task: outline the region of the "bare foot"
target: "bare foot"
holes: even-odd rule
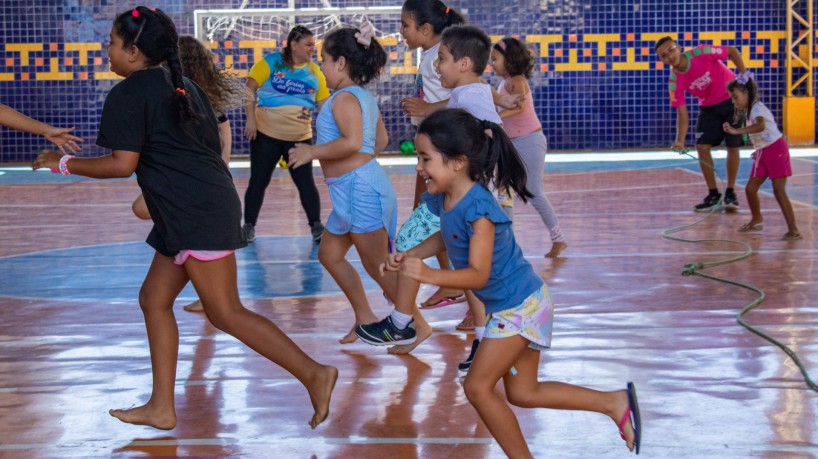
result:
[[[413,343],[393,346],[388,348],[388,354],[408,354],[422,342],[429,338],[431,336],[433,329],[425,322],[416,329],[416,339]]]
[[[626,443],[627,448],[631,451],[633,451],[635,446],[635,432],[629,416],[623,425],[619,426],[619,424],[624,414],[629,408],[628,390],[621,390],[613,393],[615,400],[613,414],[609,414],[610,416],[620,429],[620,435],[622,436]]]
[[[188,312],[203,312],[204,310],[201,300],[197,300],[185,306],[182,309]]]
[[[374,323],[380,320],[374,315],[363,321],[358,321],[356,316],[356,322],[348,333],[339,340],[339,344],[348,344],[356,342],[359,339],[355,331],[355,330],[358,325]]]
[[[308,389],[314,410],[314,415],[308,424],[314,429],[328,417],[330,401],[338,376],[338,372],[337,368],[330,366],[323,366],[322,370]]]
[[[557,258],[568,246],[566,242],[554,242],[549,252],[544,256],[547,258]]]
[[[343,337],[339,340],[340,345],[341,344],[348,344],[353,343],[358,340],[358,336],[355,332],[355,328],[356,328],[358,324],[355,324],[349,332]]]
[[[123,422],[138,425],[145,425],[164,430],[170,430],[174,428],[176,424],[176,416],[174,410],[157,409],[148,404],[139,407],[128,409],[113,409],[109,410],[109,414]]]

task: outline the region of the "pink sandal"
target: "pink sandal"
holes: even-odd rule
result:
[[[464,331],[473,331],[475,328],[473,317],[470,311],[467,310],[464,319],[456,327],[457,330]]]
[[[642,435],[642,430],[641,417],[639,409],[635,386],[632,382],[627,382],[627,390],[629,402],[629,406],[618,423],[619,432],[622,439],[625,440],[625,435],[623,429],[627,421],[631,421],[632,427],[634,431],[634,446],[636,454],[638,455],[640,451]]]
[[[434,309],[443,307],[454,304],[460,303],[466,300],[465,295],[462,294],[457,296],[451,297],[442,296],[438,295],[432,295],[425,301],[421,304],[420,309]]]

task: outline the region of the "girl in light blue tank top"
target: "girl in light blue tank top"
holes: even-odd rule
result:
[[[475,352],[463,385],[466,396],[508,457],[533,457],[508,402],[520,406],[593,411],[608,415],[617,425],[628,449],[639,451],[641,436],[641,419],[633,383],[621,391],[603,392],[558,382],[539,382],[538,375],[540,352],[550,346],[553,317],[553,304],[545,284],[525,258],[516,241],[508,218],[487,188],[491,183],[496,189],[512,188],[524,202],[533,195],[526,188],[526,166],[501,126],[491,122],[479,120],[462,109],[447,109],[433,113],[420,124],[415,143],[419,157],[417,170],[425,180],[428,192],[422,196],[430,211],[440,216],[441,230],[410,250],[389,255],[382,270],[398,274],[399,286],[396,309],[382,321],[357,327],[356,332],[363,341],[377,346],[396,342],[414,344],[430,336],[412,319],[418,317],[415,302],[420,283],[473,291],[484,304],[489,317],[484,336]],[[455,269],[436,269],[428,266],[422,261],[443,249],[447,250]],[[494,391],[502,377],[507,397],[502,397]]]
[[[349,28],[339,29],[326,36],[322,49],[322,70],[329,86],[334,92],[324,105],[316,120],[317,140],[315,145],[299,144],[289,152],[291,167],[298,167],[318,158],[323,170],[333,209],[327,221],[323,238],[319,247],[319,260],[347,295],[355,314],[355,323],[350,331],[341,339],[341,343],[351,343],[357,339],[353,329],[355,325],[374,322],[378,319],[373,313],[356,270],[345,258],[348,251],[354,245],[368,274],[380,285],[387,297],[394,301],[397,285],[397,276],[393,273],[383,276],[378,273],[378,267],[387,256],[395,236],[397,223],[397,203],[395,191],[387,174],[373,157],[385,148],[388,140],[375,98],[364,86],[379,75],[386,63],[386,55],[382,47],[371,35],[372,27],[366,23],[360,30]]]

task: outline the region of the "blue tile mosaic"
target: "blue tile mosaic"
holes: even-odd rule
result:
[[[786,80],[785,38],[786,16],[784,3],[776,0],[693,0],[675,3],[657,0],[525,0],[507,3],[485,0],[474,0],[446,3],[467,13],[468,19],[495,39],[511,34],[526,40],[536,52],[536,71],[530,82],[537,110],[552,150],[585,150],[667,148],[675,136],[675,110],[670,107],[667,92],[667,69],[660,66],[652,51],[656,37],[676,33],[683,48],[711,42],[737,47],[757,77],[763,102],[771,108],[780,125]],[[119,1],[49,0],[40,2],[0,1],[0,93],[2,102],[30,116],[58,126],[75,126],[77,134],[86,139],[83,156],[105,153],[93,145],[104,96],[117,81],[109,76],[105,46],[113,17],[123,9]],[[370,88],[377,96],[394,149],[412,134],[407,118],[399,109],[399,99],[410,93],[414,80],[414,68],[405,63],[409,50],[393,36],[383,41],[390,57],[386,74]],[[194,34],[194,9],[238,8],[242,1],[169,0],[148,2],[170,14],[181,34]],[[3,128],[0,132],[0,162],[27,162],[47,143],[42,139]],[[214,50],[220,61],[241,74],[250,69],[257,53],[253,45],[234,37],[216,40]],[[244,126],[241,108],[229,112],[234,130],[234,154],[247,154],[248,146],[241,136]],[[328,0],[335,7],[364,6],[401,6],[401,1]],[[396,34],[399,27],[396,15],[393,20],[376,17],[376,27],[386,34]],[[248,8],[284,8],[288,2],[249,1]],[[295,1],[298,8],[320,7],[327,2],[320,0]],[[691,118],[695,121],[699,105],[688,96]],[[694,143],[692,128],[687,142]],[[815,51],[815,42],[804,44]]]

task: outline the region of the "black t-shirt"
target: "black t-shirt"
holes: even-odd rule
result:
[[[205,93],[192,81],[185,79],[186,90],[196,112],[202,116],[199,120],[185,123],[178,121],[171,104],[174,91],[168,71],[162,68],[136,71],[112,88],[105,101],[96,144],[104,148],[136,152],[140,154],[136,175],[154,225],[146,242],[163,255],[172,256],[182,250],[233,250],[247,245],[241,226],[241,203],[228,169],[220,156],[220,145],[216,115]]]

